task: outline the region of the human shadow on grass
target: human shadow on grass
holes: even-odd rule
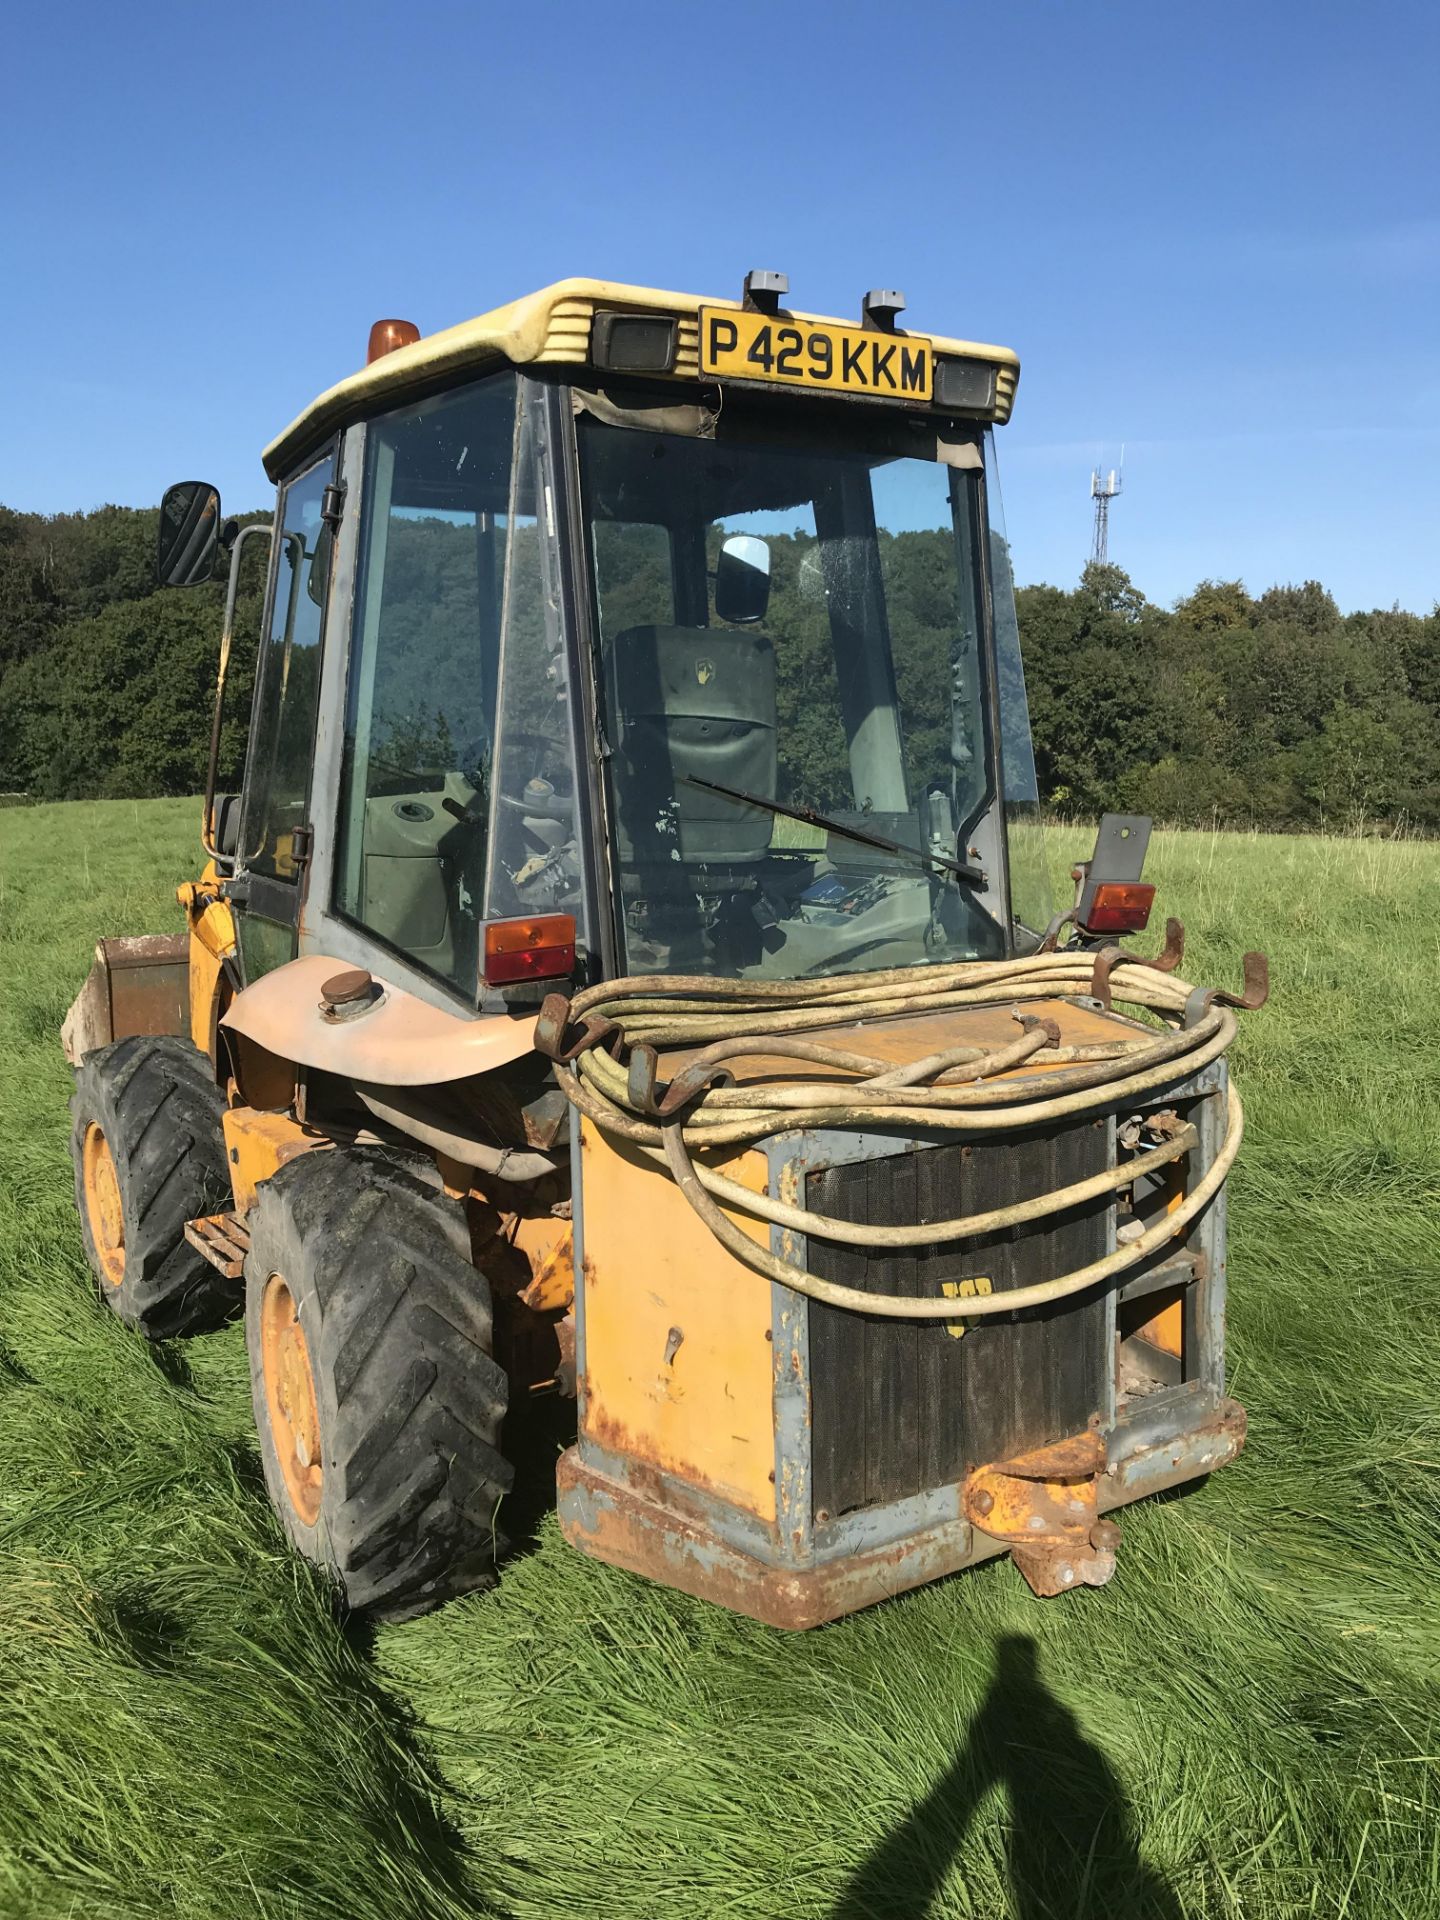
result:
[[[1112,1766],[1040,1678],[1034,1642],[1010,1635],[999,1642],[995,1675],[963,1746],[940,1782],[861,1864],[833,1910],[830,1920],[924,1920],[962,1848],[985,1794],[1001,1784],[1009,1797],[1008,1870],[1015,1920],[1181,1920],[1182,1908],[1165,1882],[1141,1858],[1127,1801]]]

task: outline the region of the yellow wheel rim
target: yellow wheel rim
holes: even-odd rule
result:
[[[299,1518],[307,1527],[314,1524],[319,1512],[323,1483],[320,1449],[320,1430],[313,1373],[294,1298],[282,1275],[271,1274],[263,1293],[260,1314],[261,1363],[272,1437],[289,1498]]]
[[[124,1211],[114,1159],[102,1129],[94,1122],[87,1124],[82,1143],[82,1188],[92,1243],[102,1279],[113,1288],[118,1288],[125,1277],[125,1242]]]

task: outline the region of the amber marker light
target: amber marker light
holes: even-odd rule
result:
[[[366,363],[368,365],[398,349],[416,343],[421,337],[420,328],[411,321],[391,318],[376,321],[370,330]]]
[[[1088,932],[1134,932],[1143,930],[1147,925],[1156,889],[1153,884],[1137,882],[1101,882],[1096,887],[1092,901],[1083,923]]]
[[[574,972],[576,953],[576,924],[573,915],[559,914],[492,922],[485,927],[484,956],[484,977],[487,985],[499,986],[568,976]]]

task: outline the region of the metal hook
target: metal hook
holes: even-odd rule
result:
[[[1257,1010],[1266,1004],[1269,993],[1269,965],[1267,956],[1260,952],[1248,952],[1243,957],[1244,991],[1238,995],[1219,989],[1196,987],[1187,1000],[1182,1024],[1188,1029],[1197,1024],[1215,1003],[1243,1010]]]
[[[1137,955],[1116,945],[1105,946],[1096,955],[1089,993],[1107,1011],[1111,1009],[1110,974],[1116,965],[1126,963],[1166,973],[1174,972],[1184,958],[1185,936],[1183,923],[1173,917],[1166,920],[1165,942],[1160,954],[1153,958]]]
[[[658,1054],[652,1046],[640,1042],[632,1050],[629,1063],[627,1094],[631,1108],[647,1117],[664,1120],[672,1118],[711,1087],[734,1086],[736,1077],[726,1068],[711,1066],[698,1062],[678,1074],[667,1084],[658,1079]]]
[[[623,1029],[616,1022],[597,1016],[586,1017],[581,1023],[578,1037],[568,1041],[570,1001],[565,994],[553,993],[546,996],[536,1023],[534,1041],[535,1049],[558,1064],[567,1064],[595,1046],[605,1045],[617,1060],[623,1044]]]

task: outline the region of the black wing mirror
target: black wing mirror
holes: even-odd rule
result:
[[[767,609],[770,590],[770,553],[765,540],[753,535],[733,535],[723,542],[715,574],[715,608],[718,618],[730,624],[752,624],[762,620]]]
[[[210,579],[221,527],[219,490],[208,483],[192,481],[175,484],[166,490],[160,509],[156,562],[157,580],[161,586],[184,588]]]

